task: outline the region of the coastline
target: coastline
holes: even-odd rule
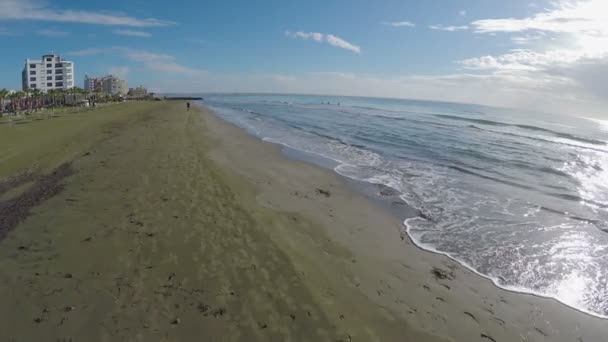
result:
[[[46,139],[43,170],[52,170],[68,160],[74,172],[63,180],[62,191],[32,208],[30,213],[0,244],[0,312],[6,319],[0,323],[0,340],[35,340],[58,339],[88,340],[179,341],[199,340],[201,336],[220,341],[512,341],[602,341],[608,333],[604,320],[571,309],[554,300],[503,290],[447,257],[422,250],[403,235],[402,220],[381,203],[376,203],[332,170],[285,156],[280,146],[264,142],[202,108],[186,112],[183,102],[117,105],[107,113],[93,112],[23,125],[15,136],[33,134],[40,125],[69,127]],[[30,160],[38,160],[42,152],[19,146],[7,158],[11,162],[7,172],[28,167]],[[86,136],[86,144],[74,144],[75,138]]]
[[[395,245],[395,240],[400,240],[400,247],[392,246],[389,258],[394,264],[400,260],[407,262],[416,259],[414,267],[419,286],[431,293],[427,300],[428,318],[444,324],[428,326],[421,321],[420,317],[410,320],[413,315],[402,307],[407,303],[421,303],[416,295],[407,294],[413,284],[407,281],[396,281],[403,287],[389,286],[401,298],[391,303],[381,300],[372,288],[366,291],[366,295],[381,305],[387,305],[407,320],[424,327],[424,331],[431,331],[458,341],[463,340],[491,340],[480,335],[483,334],[498,341],[580,341],[601,341],[608,332],[608,328],[604,328],[605,320],[597,316],[568,306],[555,299],[497,286],[492,279],[481,274],[440,252],[435,252],[415,244],[406,233],[403,237],[403,221],[387,210],[386,206],[369,204],[378,211],[382,211],[393,218],[392,227],[384,227],[388,230],[377,244],[388,243]],[[212,132],[222,131],[222,136],[245,134],[244,140],[249,142],[242,147],[262,144],[278,158],[293,160],[283,152],[284,145],[263,141],[245,130],[211,113],[207,113],[205,117],[207,121],[212,123]],[[293,162],[306,164],[308,168],[320,169],[339,186],[344,186],[348,191],[355,192],[350,178],[343,176],[331,169],[297,156]],[[473,313],[475,323],[486,329],[476,336],[463,330],[471,316],[465,313]],[[435,266],[452,274],[458,285],[454,286],[453,281],[448,279],[438,280],[431,272]],[[410,278],[410,273],[385,268],[385,277]],[[434,300],[444,304],[449,300],[453,302],[450,309],[451,314],[433,303]],[[359,192],[348,196],[361,197],[363,201],[373,202],[373,199]],[[438,284],[427,290],[424,285],[420,285],[421,279]],[[346,241],[348,237],[344,235],[336,239],[340,242]],[[364,248],[361,244],[355,248],[349,243],[350,250]],[[248,172],[243,170],[235,170],[243,175]],[[376,279],[377,283],[383,283],[383,279]],[[461,320],[456,316],[464,316],[465,320]],[[279,202],[272,203],[280,207]],[[237,157],[230,162],[235,163]]]

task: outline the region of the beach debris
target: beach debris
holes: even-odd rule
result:
[[[265,329],[269,326],[266,323],[262,322],[258,322],[258,325],[260,329]]]
[[[223,316],[226,312],[226,310],[225,309],[220,307],[212,311],[211,314],[216,318]]]
[[[168,277],[168,280],[171,280],[175,278],[176,274],[177,273],[172,272]]]
[[[330,197],[331,196],[331,192],[327,190],[319,188],[317,188],[316,191],[317,195],[322,195],[326,197]]]
[[[544,332],[544,331],[537,327],[533,328],[540,334],[545,337],[548,337],[548,334]]]
[[[84,242],[90,242],[92,239],[92,237],[88,237],[82,240]]]
[[[345,316],[342,314],[340,314],[339,318],[341,319],[339,320],[344,320]]]
[[[433,267],[431,271],[435,278],[439,280],[453,280],[455,277],[452,271],[447,271],[438,267]]]
[[[204,314],[208,312],[211,309],[210,306],[205,304],[201,302],[201,303],[198,304],[197,308],[199,311],[200,312]]]
[[[494,338],[490,336],[483,333],[479,336],[482,338],[484,338],[488,340],[493,342],[497,342]]]
[[[348,342],[352,341],[352,336],[350,334],[346,334],[345,336],[336,340],[338,342]]]
[[[465,316],[466,315],[476,322],[478,322],[477,318],[471,313],[469,312],[464,312]]]
[[[91,152],[87,152],[82,155],[84,156],[90,156],[91,154]]]
[[[70,312],[74,310],[76,308],[72,306],[67,306],[65,307],[64,307],[63,311],[66,312]]]
[[[172,321],[171,322],[172,325],[179,325],[181,322],[182,321],[178,318],[177,318]]]
[[[25,251],[29,250],[29,247],[25,246],[20,246],[19,245],[18,250]]]
[[[69,279],[73,278],[73,275],[70,273],[65,273],[64,276],[64,278]]]
[[[291,314],[289,315],[292,320],[295,321],[296,317],[295,314]]]
[[[34,322],[38,324],[44,321],[43,320],[43,319],[39,317],[36,318],[32,320],[34,321]]]
[[[497,322],[502,326],[503,326],[507,323],[505,321],[501,319],[496,317],[492,317],[492,319],[493,319]]]

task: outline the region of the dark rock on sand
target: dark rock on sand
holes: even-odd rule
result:
[[[326,197],[330,197],[331,196],[331,192],[330,191],[319,188],[317,188],[316,191],[317,195],[322,195]]]
[[[454,276],[453,272],[442,269],[434,266],[431,272],[435,277],[436,279],[441,280],[453,280]]]

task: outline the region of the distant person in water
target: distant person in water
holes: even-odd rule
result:
[[[187,109],[189,112],[190,108],[190,102],[187,102]]]

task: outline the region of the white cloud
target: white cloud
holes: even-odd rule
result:
[[[320,43],[323,42],[324,38],[325,35],[321,33],[309,32],[303,32],[299,31],[293,33],[289,31],[285,31],[285,35],[292,38],[298,38],[306,40],[313,40]]]
[[[464,16],[463,17],[467,15],[467,11],[465,10],[461,10],[458,12],[460,16]]]
[[[111,47],[109,48],[91,48],[69,52],[65,55],[74,56],[89,56],[103,54],[107,54],[118,55],[131,61],[139,63],[152,71],[166,75],[174,75],[193,77],[200,77],[208,74],[207,70],[192,68],[181,64],[177,62],[175,57],[171,55],[152,52],[144,50],[140,50],[124,47]]]
[[[476,32],[482,33],[497,32],[520,32],[533,30],[560,33],[567,33],[589,35],[604,36],[608,35],[608,3],[604,0],[561,0],[554,4],[555,8],[541,12],[529,17],[521,19],[508,18],[506,19],[489,19],[473,21],[472,25],[476,28]]]
[[[508,36],[515,45],[525,45],[526,49],[512,49],[501,54],[490,55],[466,59],[458,62],[465,69],[484,77],[503,77],[511,87],[518,89],[532,89],[543,94],[559,94],[564,98],[558,101],[562,103],[567,100],[585,109],[591,103],[600,104],[598,108],[608,107],[608,85],[605,81],[608,77],[608,3],[604,0],[559,0],[549,9],[530,8],[538,12],[522,19],[513,18],[477,20],[470,24],[478,34],[493,34],[502,33]],[[605,109],[597,111],[606,113]]]
[[[428,27],[433,30],[449,31],[450,32],[467,30],[470,28],[467,26],[450,26],[436,25],[432,25]]]
[[[73,56],[88,56],[100,54],[105,52],[109,50],[108,49],[98,48],[86,48],[86,49],[71,51],[66,53],[66,55]]]
[[[508,53],[496,57],[490,56],[485,56],[477,58],[472,58],[461,61],[461,64],[470,69],[497,70],[519,70],[540,71],[549,67],[559,65],[564,66],[575,62],[581,58],[577,51],[556,50],[545,52],[538,52],[530,50],[520,49],[516,49]]]
[[[521,45],[526,45],[534,43],[544,38],[545,35],[541,32],[540,34],[533,35],[529,35],[517,36],[511,37],[511,41],[516,44]]]
[[[416,25],[416,24],[410,21],[400,21],[396,22],[383,22],[384,25],[395,27],[415,27]]]
[[[315,41],[319,43],[326,43],[333,46],[348,50],[354,53],[359,54],[361,53],[361,48],[358,46],[350,43],[341,38],[331,34],[326,34],[314,32],[300,32],[302,31],[294,32],[286,31],[285,34],[288,37],[299,39],[307,40],[311,40]]]
[[[150,33],[141,31],[127,30],[114,30],[113,33],[117,35],[128,36],[135,37],[139,37],[148,38],[152,36]]]
[[[353,52],[357,54],[359,54],[361,51],[360,47],[352,44],[344,40],[339,37],[329,34],[327,36],[326,34],[326,39],[327,43],[333,46],[352,51]]]
[[[69,33],[64,31],[63,31],[52,28],[46,28],[48,29],[43,29],[35,31],[36,34],[48,37],[64,37],[70,34]]]
[[[55,22],[65,22],[91,24],[115,26],[147,27],[158,26],[165,26],[174,25],[174,22],[150,18],[135,18],[122,13],[96,12],[82,10],[66,9],[56,9],[49,6],[45,1],[35,0],[0,0],[0,21],[5,20],[31,20]]]

